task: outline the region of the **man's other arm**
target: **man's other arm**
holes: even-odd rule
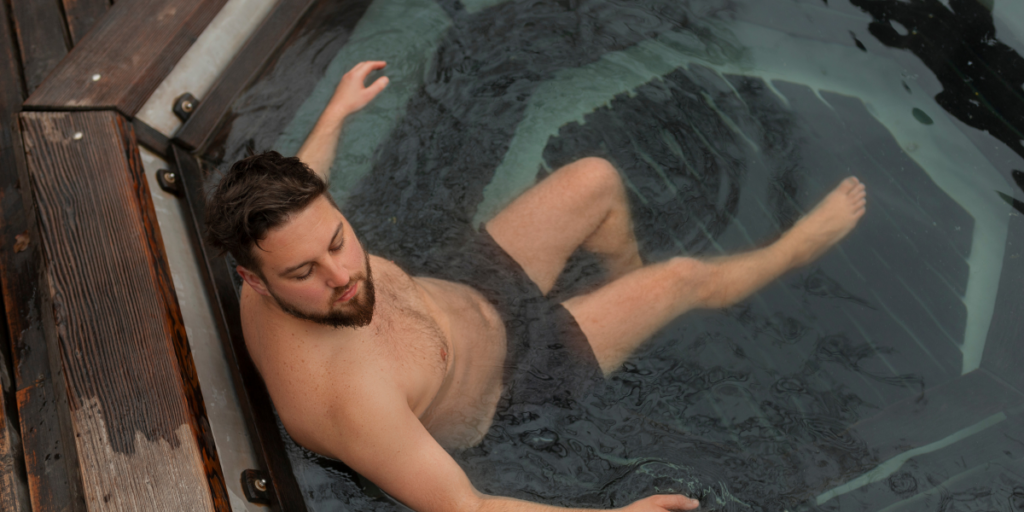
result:
[[[381,77],[368,86],[364,85],[366,78],[372,71],[384,68],[386,63],[382,61],[365,61],[356,65],[342,77],[331,99],[296,156],[326,181],[329,181],[331,165],[334,159],[344,120],[347,116],[361,109],[387,86],[388,77]]]
[[[331,404],[331,414],[336,430],[328,446],[330,453],[409,507],[419,512],[489,512],[493,511],[538,512],[577,510],[543,505],[509,498],[484,495],[475,489],[462,469],[434,439],[410,409],[404,395],[398,389],[380,385],[380,380],[367,379],[354,386],[338,386]],[[667,512],[671,510],[692,510],[700,504],[696,501],[680,495],[656,495],[636,502],[620,510],[627,512]]]

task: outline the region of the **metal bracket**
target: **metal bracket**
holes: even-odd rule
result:
[[[191,115],[199,105],[199,100],[190,93],[186,92],[177,98],[172,109],[175,115],[184,122],[188,120]]]
[[[269,488],[271,483],[268,475],[262,471],[250,469],[245,469],[241,475],[241,484],[246,498],[249,502],[270,505]]]
[[[157,171],[156,175],[158,183],[161,189],[176,196],[181,197],[183,193],[180,180],[175,172],[167,169],[161,169]]]

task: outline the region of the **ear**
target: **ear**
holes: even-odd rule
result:
[[[251,288],[261,295],[270,297],[270,295],[262,278],[255,273],[240,265],[236,266],[236,271],[245,282],[250,285]]]

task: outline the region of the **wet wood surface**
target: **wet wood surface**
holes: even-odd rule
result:
[[[24,456],[21,449],[21,438],[15,397],[16,387],[12,357],[11,342],[6,315],[1,315],[0,320],[0,512],[28,512],[30,508],[24,462]],[[7,174],[14,170],[12,135],[10,125],[12,114],[17,109],[22,97],[20,78],[14,41],[5,9],[0,9],[0,89],[0,142],[0,174]],[[5,216],[0,210],[0,228]],[[0,187],[4,185],[5,177],[0,176]],[[5,243],[4,239],[0,237],[0,244]]]
[[[26,112],[21,114],[24,148],[39,220],[40,245],[48,265],[45,273],[66,385],[68,404],[82,478],[82,493],[89,508],[120,510],[229,510],[223,477],[205,416],[182,322],[172,287],[153,206],[130,123],[113,111],[89,112]]]
[[[134,116],[227,0],[135,0],[130,2],[117,2],[53,71],[25,103],[26,109],[56,110],[113,108],[130,117]]]
[[[281,0],[257,30],[253,33],[228,66],[221,74],[218,80],[202,100],[199,107],[176,134],[176,142],[191,150],[200,150],[217,127],[234,100],[265,66],[269,59],[273,57],[274,52],[288,37],[315,0]]]
[[[110,2],[107,0],[62,0],[62,4],[71,44],[76,45],[105,14],[110,7]]]
[[[2,476],[20,491],[23,487],[15,481],[24,478],[29,496],[3,494],[23,508],[28,501],[34,511],[67,510],[84,510],[75,449],[66,407],[66,394],[53,391],[64,387],[62,377],[51,373],[51,348],[55,347],[55,340],[46,338],[46,331],[52,332],[52,312],[37,290],[46,289],[41,274],[41,256],[34,220],[34,209],[20,143],[20,133],[16,119],[25,95],[16,36],[7,9],[0,9],[0,278],[10,345],[4,355],[9,357],[13,394],[5,396],[6,405],[4,426],[7,430],[6,442],[10,448],[16,430],[20,438],[22,460],[11,468],[5,468]]]
[[[238,295],[231,277],[232,270],[225,257],[208,247],[200,235],[206,229],[205,218],[204,172],[198,159],[176,144],[171,144],[171,152],[186,203],[185,214],[193,245],[200,251],[206,287],[211,290],[215,319],[221,332],[220,337],[227,345],[224,350],[233,368],[232,375],[257,457],[262,465],[259,469],[267,473],[271,482],[271,506],[274,511],[306,512],[305,503],[287,455],[271,400],[265,385],[246,349],[241,327]]]
[[[21,449],[21,440],[15,396],[13,370],[10,359],[10,342],[5,317],[0,316],[0,512],[31,512],[24,462],[24,456]]]
[[[59,0],[9,0],[22,61],[24,65],[24,80],[29,93],[36,89],[67,54],[70,46],[66,36],[64,21]]]

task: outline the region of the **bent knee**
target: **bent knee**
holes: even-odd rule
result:
[[[608,160],[598,157],[586,157],[575,162],[572,166],[574,170],[574,179],[582,190],[588,190],[594,193],[612,198],[617,198],[623,194],[625,189],[619,172]]]

